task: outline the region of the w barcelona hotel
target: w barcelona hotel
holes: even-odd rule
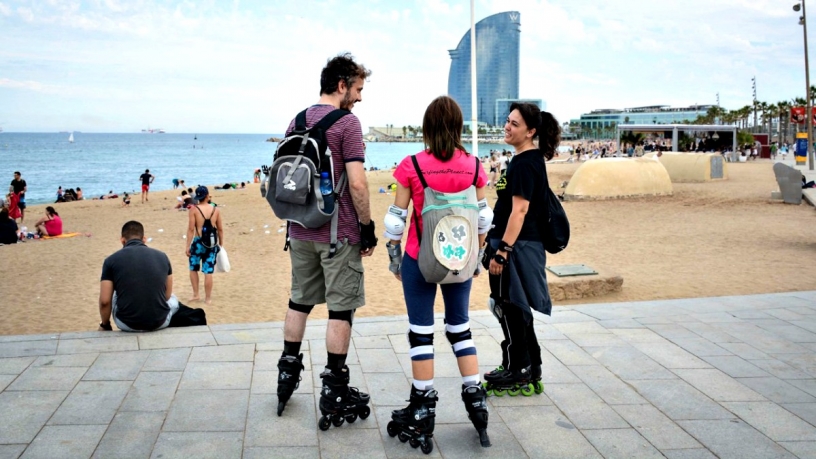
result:
[[[503,126],[511,104],[515,102],[535,103],[543,110],[547,107],[541,99],[519,99],[520,50],[520,14],[516,10],[492,15],[476,23],[476,51],[477,97],[476,112],[479,125]],[[471,31],[467,30],[455,49],[449,51],[451,62],[448,84],[448,94],[461,106],[466,126],[472,118],[471,87]]]

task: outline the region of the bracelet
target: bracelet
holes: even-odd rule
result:
[[[497,250],[505,251],[505,252],[509,253],[513,251],[513,246],[509,244],[502,240],[499,244],[499,246]]]
[[[497,262],[499,264],[503,266],[506,266],[508,262],[508,260],[504,257],[498,254],[496,254],[495,256],[494,254],[493,260]]]

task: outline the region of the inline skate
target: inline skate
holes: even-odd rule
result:
[[[303,358],[302,353],[297,356],[291,355],[282,355],[277,366],[279,371],[277,392],[278,400],[277,415],[281,416],[285,408],[286,404],[295,390],[299,387],[299,383],[301,379],[301,371],[305,368],[302,362]]]
[[[480,443],[482,447],[488,447],[492,445],[486,430],[488,423],[488,415],[486,399],[487,394],[484,388],[478,384],[467,386],[463,385],[461,396],[469,417],[479,435]]]
[[[516,371],[505,369],[501,366],[496,369],[484,375],[485,382],[482,384],[486,390],[488,395],[502,396],[506,394],[513,396],[521,394],[525,396],[530,396],[536,393],[536,388],[533,382],[532,367],[528,366]]]
[[[430,454],[433,449],[433,433],[435,421],[435,411],[439,393],[434,389],[420,390],[412,386],[410,395],[409,404],[406,408],[392,411],[392,420],[387,425],[387,431],[390,437],[397,436],[402,443],[409,442],[412,448],[421,447],[423,454]]]
[[[534,390],[535,394],[540,394],[544,392],[544,386],[542,380],[542,373],[541,364],[532,365],[531,370],[531,377]]]
[[[368,405],[370,400],[369,394],[362,392],[357,388],[348,386],[350,380],[348,366],[337,369],[326,368],[320,376],[323,382],[319,404],[319,408],[322,415],[318,424],[319,430],[326,431],[333,425],[338,428],[346,421],[353,423],[359,418],[364,420],[369,416],[371,411]]]

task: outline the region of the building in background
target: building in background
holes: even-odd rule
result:
[[[632,124],[681,124],[685,122],[694,121],[698,116],[705,115],[713,105],[696,105],[673,108],[665,105],[648,106],[620,109],[600,109],[594,110],[587,114],[582,114],[580,119],[572,120],[571,125],[579,128],[584,135],[597,135],[610,130],[614,130],[617,125]]]
[[[505,103],[498,104],[500,100],[515,100],[519,99],[520,45],[520,14],[516,10],[492,15],[476,23],[477,49],[477,117],[480,124],[484,123],[494,125],[503,124],[507,114],[498,114],[499,108],[504,108]],[[454,50],[449,50],[451,61],[448,84],[448,93],[460,106],[463,112],[465,124],[470,125],[471,117],[471,33],[469,29]]]

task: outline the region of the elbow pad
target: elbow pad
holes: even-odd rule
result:
[[[479,209],[478,230],[478,234],[484,234],[488,232],[492,227],[492,223],[494,216],[492,209],[488,206],[486,198],[477,202]]]
[[[403,234],[406,226],[406,221],[408,213],[407,209],[403,209],[391,204],[384,218],[384,226],[385,228],[384,237],[393,240],[401,240]]]

